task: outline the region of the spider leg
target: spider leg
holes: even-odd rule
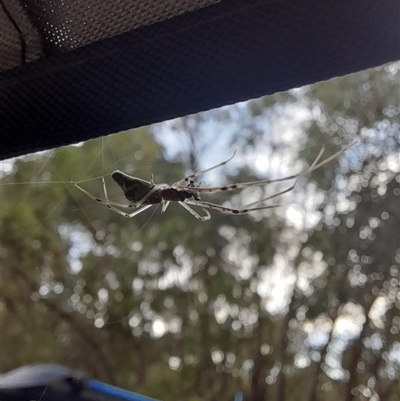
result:
[[[297,178],[306,175],[328,163],[334,159],[350,147],[354,145],[354,143],[349,146],[342,149],[326,159],[322,162],[318,163],[321,158],[324,151],[325,147],[323,146],[317,157],[311,165],[310,167],[303,171],[298,174],[293,175],[277,179],[253,181],[244,183],[233,184],[221,187],[208,187],[210,188],[202,187],[185,187],[181,188],[182,190],[189,191],[193,193],[216,193],[228,191],[234,191],[236,190],[254,186],[265,185],[273,183],[281,182]]]
[[[253,181],[244,183],[231,184],[226,186],[220,187],[185,187],[180,189],[194,193],[211,193],[228,192],[248,188],[248,187],[264,185],[272,183],[281,182],[297,178],[303,174],[298,174],[278,179],[266,180]]]
[[[206,214],[205,216],[201,216],[195,211],[186,204],[190,202],[184,202],[178,201],[179,204],[185,209],[193,216],[197,219],[201,221],[205,221],[210,219],[211,217],[210,213],[207,210],[203,209],[203,210]],[[197,204],[193,204],[196,205],[197,207]]]
[[[185,203],[179,202],[184,207],[188,204],[195,206],[199,206],[205,208],[207,208],[225,213],[237,215],[242,215],[247,214],[251,212],[273,208],[281,206],[279,205],[271,205],[267,206],[251,207],[252,206],[260,203],[261,202],[267,201],[284,194],[293,190],[297,182],[297,179],[293,185],[286,189],[270,196],[259,200],[248,205],[246,205],[246,208],[238,210],[238,209],[229,208],[219,205],[208,202],[186,200]],[[208,216],[210,214],[207,212]]]
[[[111,210],[127,218],[132,218],[137,215],[141,213],[146,210],[152,206],[153,206],[152,204],[148,205],[145,206],[139,209],[138,209],[131,213],[127,213],[118,209],[115,207],[109,204],[107,204],[107,207]]]
[[[320,153],[317,158],[307,171],[303,174],[301,175],[305,175],[319,168],[328,163],[336,158],[342,153],[348,149],[356,144],[356,142],[353,142],[353,143],[343,148],[342,149],[318,164],[316,164],[317,160],[318,162],[320,158],[321,157],[324,150],[324,146],[321,150]]]
[[[262,202],[263,202],[267,201],[284,194],[293,190],[295,187],[297,183],[298,179],[297,178],[293,185],[286,189],[277,193],[262,199],[258,200],[257,201],[246,205],[246,208],[253,206]]]
[[[109,200],[107,191],[105,181],[103,176],[102,178],[102,182],[104,194],[105,198],[108,203],[110,202]]]
[[[141,206],[149,197],[152,194],[156,191],[164,187],[165,184],[161,184],[159,185],[155,185],[142,199],[135,204],[135,206],[136,208]]]
[[[76,183],[74,181],[70,180],[71,183],[77,188],[88,196],[93,200],[99,203],[107,205],[125,208],[133,208],[137,207],[133,205],[122,204],[108,200],[107,194],[106,189],[105,192],[105,196],[107,199],[103,199],[99,198],[96,197],[80,186]],[[105,189],[105,183],[103,187]]]
[[[164,201],[162,204],[161,214],[164,214],[170,203],[170,201]]]
[[[247,214],[251,212],[279,207],[281,205],[277,205],[263,206],[245,209],[235,209],[226,207],[208,202],[198,201],[190,201],[186,200],[185,202],[186,206],[188,204],[194,206],[198,206],[204,208],[210,209],[229,214],[239,215],[243,215]],[[181,203],[183,202],[178,202]]]
[[[312,170],[316,165],[322,156],[325,150],[325,145],[323,145],[321,149],[316,158],[309,168],[310,169],[307,169],[312,171]]]
[[[190,177],[194,178],[200,175],[213,170],[226,164],[233,159],[236,153],[236,149],[235,149],[232,156],[228,159],[227,160],[222,162],[207,169],[194,173],[189,176]]]
[[[222,166],[226,164],[233,159],[236,153],[236,149],[235,149],[232,156],[228,159],[227,160],[222,162],[207,169],[200,171],[196,173],[192,173],[192,174],[184,178],[175,184],[177,187],[181,187],[183,185],[187,185],[188,183],[190,184],[193,179],[198,176],[215,169]]]
[[[104,178],[102,176],[103,187],[105,199],[98,198],[96,197],[80,186],[75,182],[71,180],[70,181],[73,185],[88,196],[95,201],[99,203],[104,204],[108,207],[111,206],[120,207],[130,209],[134,208],[136,209],[140,207],[152,193],[159,189],[168,186],[165,184],[161,184],[157,185],[148,192],[141,200],[134,204],[123,204],[109,200],[105,183]],[[125,212],[120,212],[123,213]]]

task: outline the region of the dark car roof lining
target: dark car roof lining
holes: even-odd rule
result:
[[[35,60],[0,73],[0,155],[1,159],[73,143],[265,95],[355,72],[400,59],[400,42],[399,27],[400,3],[391,0],[355,2],[336,0],[322,2],[289,0],[274,1],[258,0],[224,0],[218,3],[78,47],[68,51],[52,52]]]

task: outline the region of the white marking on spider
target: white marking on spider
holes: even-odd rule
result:
[[[147,209],[156,204],[162,204],[161,214],[165,213],[171,201],[176,202],[189,212],[192,216],[201,221],[209,220],[211,216],[207,209],[211,209],[224,213],[236,215],[244,215],[256,211],[278,207],[280,205],[268,205],[253,207],[252,206],[272,199],[294,189],[298,178],[308,174],[333,160],[350,147],[355,143],[337,152],[323,161],[318,163],[324,153],[325,147],[323,146],[317,157],[310,167],[298,174],[271,180],[261,180],[249,182],[232,184],[220,187],[200,187],[195,178],[202,174],[227,164],[235,156],[236,150],[228,160],[213,166],[205,170],[194,173],[171,185],[165,184],[154,184],[154,179],[152,174],[150,182],[142,179],[130,176],[127,174],[117,170],[112,173],[112,177],[122,190],[126,198],[132,204],[123,204],[115,202],[109,200],[105,183],[103,176],[102,178],[104,195],[105,199],[98,198],[87,191],[71,180],[72,184],[95,201],[104,204],[110,209],[119,214],[127,218],[133,218]],[[250,187],[285,181],[295,179],[294,184],[287,189],[253,203],[242,209],[235,209],[212,203],[201,201],[200,193],[215,193],[238,190]],[[206,215],[201,216],[189,206],[194,206],[201,207]],[[127,213],[117,208],[132,209],[137,209],[131,213]]]

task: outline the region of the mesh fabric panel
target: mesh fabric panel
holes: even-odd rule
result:
[[[217,3],[221,0],[116,0],[101,1],[97,0],[0,0],[0,25],[2,29],[0,37],[0,71],[9,69],[30,61],[62,51],[67,51],[144,26],[153,24],[187,12],[196,10],[209,5]]]
[[[0,73],[0,159],[81,141],[233,103],[351,73],[400,59],[400,37],[397,33],[399,25],[400,2],[389,0],[366,0],[362,3],[348,0],[327,0],[323,2],[290,0],[226,0],[221,2],[100,40],[65,51],[55,43],[47,41],[41,48],[53,53],[38,60]],[[20,59],[20,50],[15,53],[16,61]],[[109,26],[103,30],[112,36]]]
[[[41,39],[40,35],[30,20],[23,7],[17,0],[0,0],[0,72],[26,63],[38,59],[41,53]]]

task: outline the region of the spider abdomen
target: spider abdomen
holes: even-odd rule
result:
[[[144,199],[148,195],[148,197],[141,203],[145,205],[153,204],[157,204],[161,203],[162,199],[161,190],[159,189],[154,190],[149,196],[148,193],[154,189],[153,184],[145,180],[130,176],[129,175],[117,170],[112,173],[112,177],[119,186],[123,191],[126,198],[131,202],[136,203]]]

